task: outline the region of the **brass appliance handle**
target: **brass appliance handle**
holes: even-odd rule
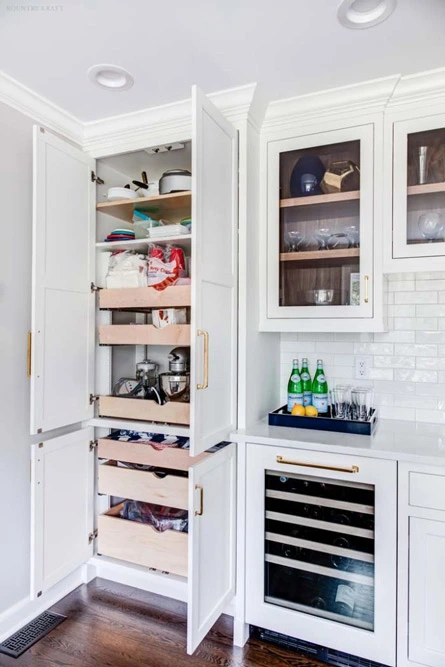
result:
[[[209,366],[209,332],[199,329],[198,330],[196,335],[204,337],[204,369],[203,367],[204,375],[203,382],[197,384],[197,390],[203,390],[208,388]]]
[[[204,500],[204,490],[202,486],[197,484],[195,484],[195,490],[199,490],[200,494],[200,505],[199,510],[195,510],[194,515],[197,516],[202,516],[204,507],[203,508]]]
[[[365,286],[364,295],[364,302],[367,303],[369,302],[369,281],[370,277],[369,275],[365,275],[364,278],[364,288]]]
[[[294,465],[296,466],[314,468],[318,469],[329,470],[338,472],[355,473],[359,473],[359,467],[355,465],[349,467],[335,466],[323,464],[310,463],[306,462],[296,461],[286,459],[279,455],[276,458],[276,462],[282,464]]]
[[[28,330],[27,339],[27,374],[28,378],[31,378],[32,368],[32,332]]]

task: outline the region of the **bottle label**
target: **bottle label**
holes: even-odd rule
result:
[[[355,592],[350,586],[346,585],[339,585],[336,593],[335,602],[339,602],[345,604],[353,613],[355,602]]]
[[[303,394],[303,404],[305,407],[311,405],[312,405],[312,392],[310,391],[305,391]]]
[[[303,381],[307,381],[310,380],[310,375],[307,371],[303,371],[301,374],[301,378]]]
[[[293,373],[291,376],[290,380],[294,383],[296,383],[300,382],[301,379],[299,374],[297,373]]]
[[[299,394],[289,393],[288,396],[288,402],[287,406],[288,412],[291,412],[294,405],[296,404],[303,405],[303,394]]]
[[[328,394],[316,394],[312,393],[312,405],[317,408],[318,412],[322,414],[328,412]]]
[[[326,382],[326,378],[324,374],[321,374],[317,376],[317,382],[321,384]]]

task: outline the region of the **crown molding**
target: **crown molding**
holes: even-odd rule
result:
[[[20,83],[16,80],[4,73],[0,71],[0,101],[6,104],[57,133],[63,135],[67,138],[76,143],[82,145],[83,141],[83,123],[79,120],[64,110]]]
[[[404,105],[416,106],[418,105],[445,102],[445,68],[439,68],[437,69],[401,77],[388,104],[388,108],[395,108]]]
[[[393,76],[372,80],[356,84],[318,92],[271,102],[268,107],[263,127],[266,132],[298,124],[317,121],[337,116],[367,114],[384,110],[400,79],[400,75]]]

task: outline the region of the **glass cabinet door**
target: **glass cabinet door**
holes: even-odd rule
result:
[[[363,127],[329,132],[276,142],[269,143],[268,264],[269,270],[268,317],[361,317],[372,314],[373,204],[373,126]]]
[[[445,116],[434,117],[398,122],[394,123],[393,182],[393,257],[400,258],[431,257],[445,255]]]

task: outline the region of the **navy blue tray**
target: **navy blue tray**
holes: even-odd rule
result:
[[[268,425],[316,430],[347,433],[361,435],[372,435],[377,419],[376,409],[374,409],[369,420],[365,422],[348,420],[334,419],[330,413],[326,416],[311,417],[291,415],[287,410],[287,406],[284,406],[268,414]]]

